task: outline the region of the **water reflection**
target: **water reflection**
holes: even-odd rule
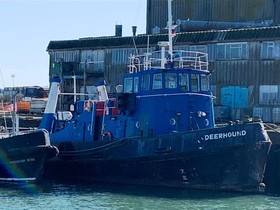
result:
[[[280,203],[280,198],[261,195],[249,195],[238,193],[216,192],[210,191],[188,190],[154,187],[146,187],[116,184],[100,183],[89,184],[81,183],[57,183],[49,181],[45,181],[38,185],[27,183],[23,185],[0,185],[0,194],[1,204],[0,209],[107,209],[154,209],[152,210],[162,209],[212,209],[279,209]]]

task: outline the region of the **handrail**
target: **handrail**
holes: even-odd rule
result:
[[[183,69],[185,68],[203,71],[208,71],[208,54],[206,53],[195,51],[189,51],[180,50],[176,51],[173,51],[172,58],[171,60],[168,51],[164,51],[165,55],[164,61],[166,65],[167,64],[171,62],[172,59],[172,65],[174,68]],[[150,69],[161,68],[161,64],[163,60],[164,59],[160,56],[162,55],[162,51],[153,51],[155,52],[146,53],[142,55],[131,55],[129,58],[129,73],[136,73],[140,71],[144,71]]]

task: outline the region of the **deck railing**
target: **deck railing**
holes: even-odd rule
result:
[[[162,51],[156,51],[148,53],[146,53],[142,55],[131,55],[129,58],[130,62],[128,66],[129,68],[129,72],[131,73],[135,73],[140,71],[153,69],[168,68],[172,67],[180,69],[191,69],[203,71],[208,71],[208,54],[206,53],[195,51],[188,51],[181,50],[177,51],[174,51],[172,57],[172,64],[170,61],[170,56],[166,50],[164,56],[162,56]]]

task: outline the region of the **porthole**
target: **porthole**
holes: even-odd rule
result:
[[[206,120],[204,121],[206,126],[210,125],[209,124],[209,120],[208,119],[204,119]]]
[[[138,120],[135,125],[137,127],[135,128],[140,128],[140,122]]]
[[[173,118],[172,117],[169,121],[169,122],[171,125],[175,125],[176,124],[176,120]]]

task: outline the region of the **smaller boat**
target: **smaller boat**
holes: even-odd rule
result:
[[[18,122],[14,109],[11,113],[13,115],[12,120],[13,124],[13,128],[11,132],[4,126],[0,126],[0,181],[9,182],[13,182],[40,181],[44,167],[46,160],[52,158],[58,154],[58,149],[50,144],[49,134],[47,130],[43,129],[35,130],[19,131]]]
[[[58,154],[58,149],[55,147],[50,145],[49,133],[46,130],[42,129],[40,130],[36,130],[23,133],[18,133],[15,135],[5,133],[1,133],[0,146],[0,181],[11,182],[39,181],[41,177],[44,167],[46,160],[55,156]]]

